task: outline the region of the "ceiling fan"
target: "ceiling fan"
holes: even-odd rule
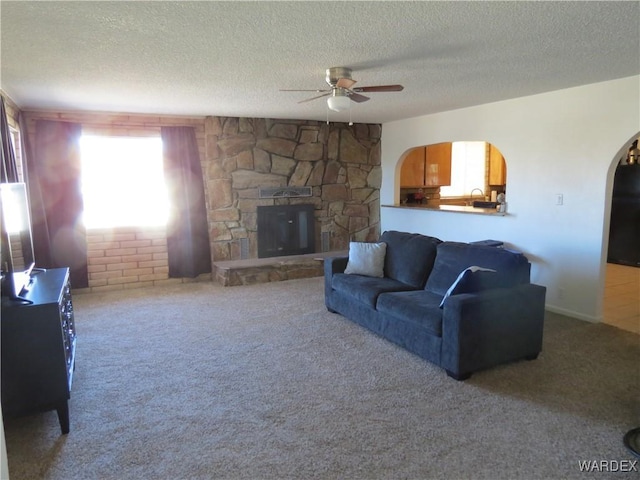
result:
[[[345,67],[334,67],[326,69],[326,81],[330,88],[328,89],[303,90],[289,89],[281,89],[281,91],[309,91],[323,94],[303,100],[297,103],[305,103],[320,98],[328,96],[327,102],[328,108],[338,112],[347,109],[350,105],[350,101],[361,103],[369,100],[370,98],[360,93],[381,92],[393,92],[402,91],[404,87],[401,85],[384,85],[364,87],[352,87],[357,82],[351,78],[352,69]]]

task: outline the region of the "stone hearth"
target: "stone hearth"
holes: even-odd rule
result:
[[[213,262],[215,279],[221,286],[237,286],[314,277],[324,275],[324,258],[334,256],[348,256],[348,251],[341,251],[256,259]]]

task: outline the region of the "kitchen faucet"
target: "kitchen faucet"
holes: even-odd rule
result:
[[[473,194],[476,190],[480,192],[481,196],[484,197],[484,193],[482,189],[478,188],[473,188],[475,189],[472,189],[470,194],[470,198],[473,198]]]
[[[473,204],[473,195],[475,191],[479,191],[481,195],[482,199],[484,199],[484,194],[482,189],[478,188],[475,188],[471,190],[469,200],[466,202],[468,206],[472,206]]]

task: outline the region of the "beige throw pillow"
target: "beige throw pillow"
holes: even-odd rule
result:
[[[344,273],[349,274],[355,274],[373,277],[384,277],[384,266],[387,244],[383,242],[378,243],[350,242],[348,263]]]

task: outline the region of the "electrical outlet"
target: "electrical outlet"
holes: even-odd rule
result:
[[[562,300],[563,298],[564,300],[565,292],[565,288],[561,287],[559,288],[558,289],[558,299]]]
[[[563,194],[556,194],[556,205],[563,205]]]

